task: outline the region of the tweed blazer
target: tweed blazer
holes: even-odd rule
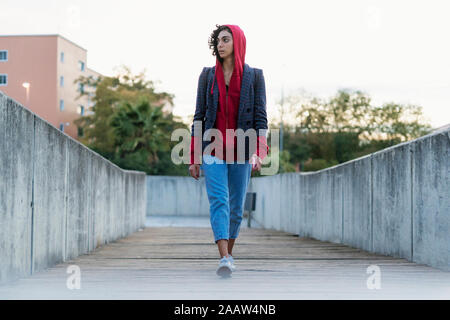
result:
[[[265,81],[262,69],[254,68],[245,63],[243,70],[243,76],[241,84],[239,107],[237,121],[237,129],[241,128],[244,132],[251,128],[255,129],[258,136],[265,136],[268,128],[267,123],[266,102]],[[193,121],[202,121],[202,133],[204,134],[209,129],[214,127],[218,105],[219,97],[219,90],[217,81],[214,81],[214,89],[211,96],[211,87],[215,74],[215,66],[213,67],[204,67],[199,77],[198,84],[196,104],[196,108]],[[198,134],[194,131],[201,129],[193,123],[191,127],[191,137]],[[202,152],[211,141],[206,141],[202,138]],[[248,142],[246,138],[246,152],[245,159],[249,160]]]

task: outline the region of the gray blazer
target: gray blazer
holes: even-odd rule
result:
[[[241,128],[244,132],[248,129],[252,128],[256,130],[257,135],[264,135],[265,137],[268,128],[267,123],[266,104],[265,81],[262,69],[252,68],[245,62],[243,70],[243,77],[241,85],[240,99],[237,122],[237,129]],[[213,95],[211,95],[211,87],[215,73],[215,66],[213,67],[204,67],[199,77],[198,84],[196,104],[196,108],[193,121],[202,121],[202,133],[204,134],[209,129],[214,127],[218,105],[219,95],[218,82],[214,81]],[[245,161],[251,157],[247,137],[245,140]],[[191,137],[196,136],[195,129],[199,130],[199,127],[194,127],[194,122],[191,127]],[[211,141],[205,141],[203,138],[202,147],[202,152]]]

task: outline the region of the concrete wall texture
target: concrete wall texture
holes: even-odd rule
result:
[[[26,276],[93,250],[97,247],[123,237],[145,226],[146,194],[146,175],[142,172],[123,170],[62,132],[41,118],[0,92],[0,283]]]
[[[291,232],[303,237],[310,237],[320,240],[344,244],[376,253],[398,257],[432,266],[450,272],[450,130],[427,135],[333,167],[310,173],[285,173],[266,177],[252,178],[248,191],[257,193],[256,211],[253,216],[258,223],[266,228]]]
[[[406,259],[450,271],[450,130],[448,129],[405,142],[324,170],[302,173],[285,173],[272,176],[265,176],[251,179],[248,192],[257,192],[256,211],[252,214],[257,223],[265,228],[284,231],[329,242],[340,243],[372,252]],[[209,205],[203,176],[197,181],[190,177],[147,176],[147,215],[194,215],[209,216]]]
[[[198,181],[190,177],[164,176],[147,176],[147,215],[188,216],[209,216],[209,202],[206,191],[205,185],[204,176],[200,176]]]

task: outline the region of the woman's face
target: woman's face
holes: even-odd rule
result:
[[[219,52],[219,56],[224,59],[230,56],[232,56],[233,52],[233,40],[232,35],[229,31],[223,30],[219,33],[218,37],[217,48]]]

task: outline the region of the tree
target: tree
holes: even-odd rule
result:
[[[291,101],[303,101],[298,106],[296,115],[298,123],[285,137],[285,144],[290,153],[293,163],[305,165],[304,170],[316,170],[359,157],[398,143],[419,137],[430,132],[431,125],[423,123],[421,106],[395,104],[391,102],[378,107],[371,105],[371,98],[366,94],[357,90],[340,90],[336,95],[326,100],[311,96],[305,103],[305,97],[299,98],[290,98]]]
[[[180,174],[185,173],[185,169],[173,164],[170,158],[170,148],[175,142],[170,141],[172,131],[178,128],[189,129],[179,118],[170,113],[165,113],[161,110],[167,104],[173,106],[174,95],[164,92],[156,92],[153,81],[146,81],[144,71],[134,76],[128,67],[122,66],[116,76],[110,77],[101,77],[97,79],[82,76],[75,81],[95,89],[93,101],[92,113],[78,119],[74,122],[83,132],[83,136],[79,138],[82,143],[123,168],[144,171],[150,174]],[[87,90],[79,96],[88,94]]]
[[[137,103],[141,97],[146,97],[150,104],[157,106],[162,106],[166,104],[173,105],[173,95],[165,92],[156,93],[153,81],[145,81],[145,71],[134,76],[128,67],[122,66],[118,68],[117,76],[110,77],[100,77],[96,80],[91,76],[88,77],[82,76],[75,81],[82,84],[86,87],[90,87],[95,89],[95,93],[92,100],[94,104],[92,108],[93,113],[79,118],[74,122],[78,127],[82,128],[83,136],[79,138],[82,143],[106,157],[110,157],[114,154],[115,140],[113,129],[110,125],[110,119],[122,102]],[[84,92],[80,92],[80,96],[89,94],[87,90]]]
[[[113,161],[122,168],[145,171],[151,173],[151,169],[158,161],[157,150],[169,152],[168,145],[164,143],[165,139],[164,133],[162,129],[166,121],[160,107],[151,107],[147,99],[144,97],[134,105],[127,102],[122,102],[117,110],[111,118],[110,125],[113,130],[115,139],[115,147]]]

